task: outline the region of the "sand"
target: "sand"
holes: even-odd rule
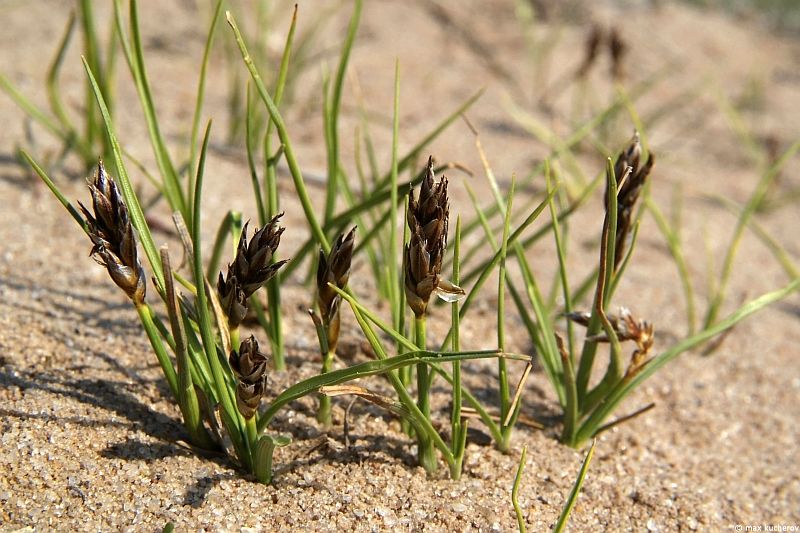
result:
[[[482,443],[479,423],[468,447],[462,480],[450,481],[444,468],[431,480],[415,463],[415,449],[394,418],[357,401],[350,412],[349,448],[343,436],[344,399],[334,400],[334,426],[325,433],[314,420],[315,399],[308,397],[284,409],[274,429],[292,435],[294,444],[279,451],[274,486],[255,484],[224,458],[201,458],[186,448],[178,413],[130,304],[87,255],[91,245],[48,192],[15,158],[16,147],[31,147],[22,112],[4,96],[0,98],[0,417],[0,530],[157,531],[171,521],[179,531],[514,531],[517,526],[509,495],[522,446],[529,449],[519,497],[530,532],[550,528],[557,518],[585,453],[559,444],[556,397],[538,366],[526,388],[522,414],[548,423],[543,431],[519,426],[509,455]],[[469,113],[503,188],[514,172],[521,178],[550,151],[509,114],[511,101],[565,138],[588,112],[575,103],[586,102],[595,113],[614,97],[603,56],[584,90],[557,81],[579,64],[590,21],[619,22],[629,43],[626,88],[657,78],[652,88],[635,103],[641,116],[653,123],[645,133],[659,159],[653,175],[653,197],[668,213],[678,187],[684,196],[682,237],[701,312],[707,304],[706,273],[710,257],[718,273],[736,218],[714,198],[722,197],[742,205],[755,186],[761,171],[715,102],[718,94],[745,106],[744,119],[758,146],[772,136],[782,151],[799,137],[800,45],[795,36],[774,34],[757,20],[670,4],[563,8],[533,30],[533,38],[552,47],[543,64],[530,53],[512,2],[450,1],[436,3],[368,2],[351,63],[373,123],[372,132],[382,168],[388,168],[394,59],[401,67],[401,153],[410,148],[445,115],[482,86],[487,91]],[[569,526],[574,531],[726,531],[749,525],[800,526],[798,324],[800,297],[795,294],[737,327],[714,354],[685,353],[624,402],[619,415],[655,401],[657,408],[598,437],[595,459]],[[184,158],[208,13],[188,2],[144,2],[140,6],[148,70],[166,138],[178,161]],[[675,266],[651,216],[644,216],[637,253],[615,302],[655,322],[657,353],[686,334],[685,308]],[[45,70],[68,16],[68,3],[11,1],[3,4],[0,71],[43,107]],[[219,219],[233,206],[256,219],[242,143],[226,144],[229,68],[222,54],[213,55],[205,116],[215,119],[204,206],[204,244],[208,247]],[[324,175],[325,158],[319,114],[320,68],[334,69],[350,9],[336,9],[312,41],[311,62],[298,75],[287,116],[299,160],[311,182]],[[304,311],[313,297],[298,275],[287,283],[283,304],[290,370],[272,375],[269,394],[318,371],[314,332]],[[747,231],[735,262],[725,314],[743,300],[786,284],[788,277],[757,238]],[[429,150],[439,161],[458,161],[474,171],[475,177],[450,173],[454,216],[473,217],[461,182],[467,179],[486,199],[487,188],[470,130],[459,120]],[[119,58],[116,124],[123,145],[155,173],[146,130],[123,59]],[[570,265],[576,283],[594,265],[602,205],[598,191],[573,223]],[[758,220],[798,265],[797,201],[757,214]],[[464,347],[491,349],[496,293],[490,283],[464,326]],[[280,187],[287,229],[281,251],[290,257],[308,234],[289,178],[283,174]],[[353,173],[353,130],[358,121],[352,76],[347,83],[341,125],[343,166]],[[64,101],[72,111],[81,106],[84,82],[76,45],[71,46],[63,72]],[[54,176],[70,199],[87,199],[81,163],[71,156]],[[491,399],[497,383],[492,363],[470,363],[465,370],[469,387]],[[345,312],[342,342],[353,350],[343,365],[367,359],[357,325]],[[371,306],[379,307],[365,259],[357,263],[351,285]],[[557,263],[550,242],[528,252],[546,286]],[[800,184],[793,159],[768,198],[788,200]],[[578,166],[590,178],[603,168],[603,158],[586,142],[576,153]],[[617,148],[630,136],[633,125],[623,113],[599,139]],[[530,351],[530,342],[509,302],[509,350]],[[31,127],[35,157],[52,157],[58,147],[40,126]],[[440,339],[448,323],[447,310],[437,307],[430,321],[431,339]],[[280,9],[269,49],[278,53],[290,15]],[[307,31],[320,13],[309,3],[301,2],[299,32]],[[448,397],[440,386],[433,400],[437,418],[446,421]],[[518,194],[522,205],[542,189],[540,177]],[[150,216],[168,225],[167,210],[159,203]],[[384,381],[372,378],[361,385],[390,393]],[[153,191],[138,172],[134,177],[149,199]],[[156,239],[177,248],[173,237],[156,232]],[[313,186],[313,201],[321,207],[323,191]],[[106,6],[97,5],[99,18],[106,21]],[[548,92],[547,110],[536,103]],[[223,25],[217,38],[231,40]]]

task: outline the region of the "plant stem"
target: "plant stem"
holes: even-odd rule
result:
[[[451,447],[454,458],[453,462],[450,466],[451,479],[457,480],[461,477],[465,445],[466,433],[466,421],[462,426],[461,414],[462,402],[461,375],[461,366],[460,361],[453,361],[452,368],[453,390],[451,421]],[[457,216],[454,244],[454,251],[452,281],[457,286],[460,282],[461,216],[461,215]],[[460,349],[460,320],[457,300],[451,304],[451,329],[453,333],[451,341],[451,350],[457,353]]]
[[[418,399],[417,404],[422,415],[430,422],[430,403],[429,392],[431,381],[427,364],[421,363],[416,367],[417,373]],[[433,442],[427,435],[417,433],[419,463],[429,474],[435,472],[437,465]],[[426,350],[426,315],[416,316],[415,323],[415,339],[417,346],[420,350]]]
[[[151,308],[146,304],[135,305],[136,309],[149,340],[169,385],[171,391],[176,401],[179,401],[178,383],[177,376],[175,369],[168,355],[154,323]]]

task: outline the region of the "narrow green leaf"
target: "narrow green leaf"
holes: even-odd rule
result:
[[[131,222],[136,230],[156,279],[156,283],[158,291],[163,293],[164,281],[164,275],[159,255],[137,197],[134,191],[123,162],[123,155],[118,141],[114,132],[112,120],[104,99],[103,95],[85,58],[82,58],[84,66],[104,121],[107,135],[111,144],[117,170],[117,179],[130,214]]]
[[[596,441],[594,441],[583,462],[577,478],[568,496],[559,518],[553,530],[555,533],[559,533],[563,531],[569,519],[571,513],[575,505],[589,468],[595,449]]]

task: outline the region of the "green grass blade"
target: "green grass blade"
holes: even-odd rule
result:
[[[333,93],[330,97],[327,106],[329,113],[327,123],[327,135],[329,139],[328,154],[328,167],[324,216],[324,223],[328,222],[334,214],[337,186],[340,174],[338,125],[344,81],[352,47],[358,29],[362,8],[362,0],[355,0],[354,9],[348,28],[347,34],[343,45],[336,76],[333,83]],[[325,98],[328,98],[326,90]]]
[[[595,450],[596,440],[590,448],[583,462],[577,478],[570,492],[557,522],[553,529],[554,533],[560,533],[564,530],[575,505],[586,476]]]
[[[472,286],[462,304],[460,314],[463,319],[472,302],[477,296],[478,291],[486,281],[491,273],[498,264],[501,258],[500,249],[493,256],[493,257],[484,263],[478,274],[478,278]],[[551,198],[556,194],[556,188],[548,194],[548,195],[526,218],[511,234],[508,239],[508,244],[513,245],[522,234],[536,219],[546,207]],[[445,346],[449,343],[452,332],[449,331],[444,340],[441,346]]]
[[[66,142],[69,140],[69,134],[63,131],[59,125],[55,122],[42,110],[33,103],[16,88],[7,77],[0,73],[0,87],[24,112],[24,113],[43,126],[54,135]]]
[[[368,319],[398,343],[398,346],[410,351],[417,350],[416,344],[384,322],[356,300],[352,295],[333,287],[350,305],[354,312],[359,316],[363,313]],[[476,410],[482,421],[490,431],[494,440],[499,443],[502,439],[502,435],[499,427],[494,421],[489,413],[469,390],[462,388],[463,397],[470,406]],[[451,385],[454,383],[451,375],[438,364],[432,364],[433,369],[447,381]]]
[[[65,31],[60,42],[55,56],[48,70],[46,81],[46,86],[49,104],[51,110],[61,125],[61,129],[71,137],[67,142],[73,144],[77,149],[86,166],[89,167],[93,164],[95,159],[92,148],[86,144],[84,140],[79,137],[77,130],[66,111],[61,95],[62,91],[59,82],[59,76],[76,23],[75,13],[71,12]]]
[[[188,165],[188,182],[187,199],[194,199],[194,178],[196,174],[195,162],[197,155],[197,146],[202,112],[205,96],[205,88],[209,58],[223,5],[223,0],[218,0],[214,12],[210,26],[207,35],[202,58],[198,80],[197,92],[190,136],[189,158]]]
[[[398,249],[397,236],[397,217],[398,195],[397,187],[398,175],[399,114],[400,79],[399,60],[395,60],[394,94],[393,103],[393,116],[390,194],[389,241],[386,247],[389,276],[388,284],[393,323],[396,329],[400,330],[400,315],[405,311],[401,306],[399,294],[403,289],[398,272],[398,264],[397,253]]]
[[[182,192],[181,185],[160,130],[157,113],[155,108],[145,67],[144,58],[138,19],[138,12],[136,0],[131,0],[129,7],[130,26],[132,42],[128,42],[124,37],[124,31],[120,5],[120,0],[115,0],[116,25],[131,72],[134,79],[157,165],[163,181],[165,196],[173,211],[180,211],[187,222],[193,219],[188,210],[188,203]]]
[[[221,222],[215,237],[212,249],[212,253],[208,263],[206,275],[209,280],[215,280],[219,271],[219,267],[224,248],[225,243],[229,235],[231,234],[234,227],[241,229],[242,218],[241,213],[231,210],[226,215]],[[238,242],[234,237],[233,242],[234,249],[237,246]]]
[[[303,177],[296,159],[286,126],[274,102],[267,91],[260,75],[247,49],[241,34],[231,13],[227,11],[226,16],[227,20],[233,31],[244,62],[249,72],[259,94],[275,126],[284,148],[284,155],[294,182],[294,185],[313,235],[326,254],[330,252],[330,245],[322,228],[317,220],[314,209],[307,191]]]
[[[23,157],[47,186],[53,194],[69,213],[84,231],[88,234],[88,226],[80,213],[64,195],[43,169],[39,166],[27,152],[20,150]]]
[[[419,349],[389,358],[368,361],[346,368],[335,370],[309,378],[291,386],[276,397],[258,421],[259,431],[263,431],[278,411],[285,405],[290,402],[317,391],[320,387],[335,385],[374,375],[384,374],[409,365],[424,364],[428,365],[458,361],[503,357],[508,357],[516,359],[525,358],[511,354],[504,354],[497,350],[489,350],[467,351],[455,353],[442,353]]]
[[[253,99],[251,93],[251,86],[248,82],[246,93],[245,139],[246,153],[252,188],[259,220],[259,224],[262,228],[271,217],[268,218],[268,214],[267,207],[263,200],[261,190],[261,186],[256,166],[255,145],[256,136],[254,123]]]
[[[704,322],[704,327],[707,328],[715,322],[723,304],[727,291],[727,287],[733,268],[733,263],[745,229],[750,219],[763,203],[769,189],[781,170],[794,156],[800,148],[800,141],[792,144],[763,175],[747,202],[739,217],[724,259],[718,287],[716,293],[709,306]]]
[[[686,308],[688,335],[690,336],[695,333],[696,325],[696,312],[694,298],[694,289],[692,285],[688,268],[682,249],[680,240],[679,229],[672,227],[657,205],[656,205],[648,195],[645,199],[645,205],[650,212],[658,227],[665,239],[670,252],[677,268],[683,291]]]
[[[114,131],[112,120],[101,91],[88,64],[84,58],[83,63],[101,113],[106,129],[106,133],[111,144],[117,170],[117,178],[130,214],[131,222],[136,230],[156,280],[157,289],[163,294],[164,276],[159,254],[154,242],[137,197],[131,183],[124,165],[122,151]]]
[[[457,119],[471,107],[482,95],[485,89],[481,88],[444,119],[429,133],[403,156],[398,163],[398,172],[404,172],[414,161],[418,159],[423,150]],[[388,188],[391,182],[391,171],[382,177],[375,188],[375,192]]]
[[[211,123],[209,122],[205,133],[198,164],[194,202],[192,210],[195,218],[192,224],[192,236],[194,257],[193,266],[196,291],[196,310],[198,318],[198,324],[207,361],[211,369],[215,388],[222,406],[231,420],[235,422],[243,440],[245,439],[244,429],[234,400],[232,391],[228,388],[227,374],[220,360],[209,310],[209,298],[206,292],[206,284],[202,269],[201,234],[201,201],[205,161],[210,133]]]

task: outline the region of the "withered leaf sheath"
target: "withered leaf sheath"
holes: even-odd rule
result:
[[[283,212],[273,218],[262,228],[256,230],[253,236],[248,243],[247,236],[247,222],[244,227],[238,245],[236,255],[233,262],[228,265],[227,273],[224,278],[220,271],[217,284],[217,289],[222,307],[228,318],[230,327],[238,327],[246,315],[247,307],[247,299],[276,274],[280,267],[286,264],[286,260],[271,263],[272,258],[280,243],[280,239],[285,228],[279,226],[279,219],[283,216]]]
[[[144,302],[146,287],[145,275],[137,253],[137,241],[125,203],[113,178],[107,174],[102,161],[99,161],[92,180],[88,184],[92,199],[94,215],[79,201],[80,207],[86,219],[90,238],[94,244],[90,254],[97,262],[105,267],[113,280],[137,306]]]
[[[618,181],[624,177],[628,168],[630,168],[630,173],[618,191],[617,216],[617,225],[615,239],[615,270],[619,265],[625,254],[625,245],[632,226],[632,218],[635,205],[648,176],[654,164],[654,157],[651,152],[645,164],[640,167],[641,151],[641,145],[638,132],[635,132],[628,146],[621,152],[616,161],[614,169],[615,176]],[[604,198],[607,209],[607,193]]]
[[[237,389],[237,406],[241,414],[247,419],[252,418],[255,414],[265,390],[268,373],[267,367],[268,361],[267,356],[259,350],[259,344],[253,335],[240,343],[239,352],[231,351],[229,358],[229,363],[238,380]]]
[[[434,178],[432,158],[429,158],[425,176],[420,187],[419,198],[415,198],[414,190],[409,191],[408,209],[406,218],[410,231],[410,241],[404,248],[404,285],[408,304],[418,318],[425,314],[431,294],[437,289],[448,293],[463,294],[463,290],[446,280],[440,278],[443,257],[447,242],[449,214],[449,201],[447,191],[448,180],[444,176],[437,183]]]
[[[323,323],[326,328],[329,352],[334,352],[338,342],[340,326],[339,306],[341,298],[328,284],[330,283],[343,290],[347,285],[349,278],[353,252],[356,227],[353,227],[346,235],[340,234],[327,257],[322,249],[320,251],[316,277],[317,289],[317,301]]]
[[[632,353],[630,363],[626,373],[632,375],[639,370],[647,360],[655,340],[653,324],[646,320],[641,320],[634,317],[629,309],[621,307],[618,315],[606,315],[619,341],[632,341],[636,344],[636,348]],[[568,319],[585,327],[589,325],[591,315],[587,312],[573,312],[565,314]],[[606,333],[601,333],[588,338],[597,342],[611,342]]]

